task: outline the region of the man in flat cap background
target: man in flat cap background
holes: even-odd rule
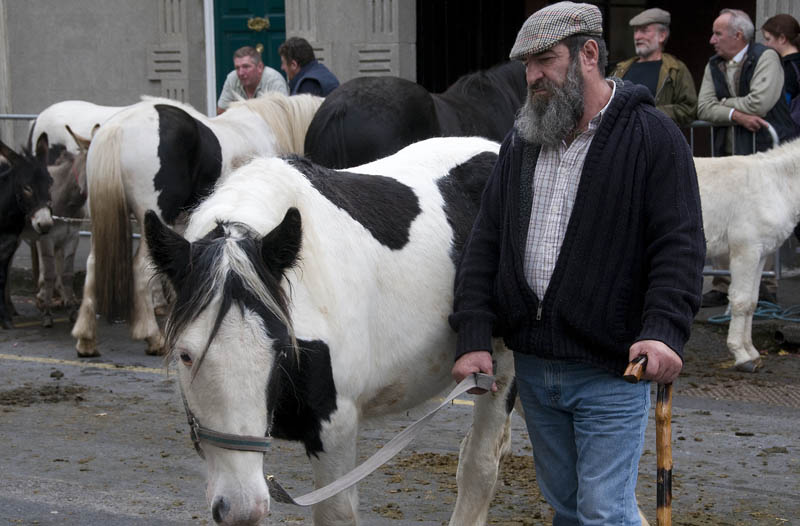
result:
[[[474,372],[492,373],[492,336],[500,336],[514,355],[517,385],[533,447],[538,484],[554,511],[553,525],[640,525],[635,495],[638,468],[650,406],[650,383],[628,384],[621,376],[632,358],[647,354],[646,380],[672,383],[682,368],[682,351],[700,303],[705,246],[696,174],[688,144],[677,126],[655,107],[646,87],[603,77],[607,60],[600,10],[593,5],[562,2],[537,11],[522,25],[509,58],[524,61],[529,93],[513,129],[504,140],[456,274],[454,309],[449,321],[459,336],[453,375],[458,381]]]
[[[644,11],[631,19],[628,24],[634,28],[634,40],[636,56],[617,64],[613,76],[646,86],[654,97],[657,108],[665,113],[680,126],[687,126],[695,119],[696,111],[697,95],[694,82],[686,64],[670,54],[664,52],[664,48],[669,35],[670,13],[657,7]]]

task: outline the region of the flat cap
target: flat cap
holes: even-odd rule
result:
[[[642,26],[654,23],[659,23],[669,26],[671,19],[670,13],[660,8],[653,8],[643,11],[628,21],[630,26]]]
[[[542,52],[551,48],[564,38],[578,34],[585,34],[595,36],[602,36],[602,16],[598,7],[591,4],[564,1],[546,7],[532,14],[523,25],[518,34],[509,59],[518,60],[528,55]]]

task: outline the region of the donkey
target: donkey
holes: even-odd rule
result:
[[[162,220],[180,229],[188,212],[209,194],[218,180],[252,156],[302,152],[306,129],[322,99],[309,95],[287,97],[273,92],[259,98],[233,103],[230,109],[218,117],[208,118],[189,106],[162,99],[147,99],[116,114],[102,125],[92,140],[87,159],[88,199],[93,231],[91,249],[86,266],[87,272],[79,314],[72,331],[78,355],[82,357],[99,355],[96,345],[96,312],[110,319],[120,318],[129,320],[133,338],[147,340],[147,354],[162,354],[164,338],[156,319],[150,285],[152,272],[148,265],[148,249],[146,240],[140,239],[134,258],[132,257],[130,219],[131,214],[142,225],[146,209],[157,210]]]
[[[446,320],[452,307],[455,266],[477,210],[482,189],[497,157],[498,144],[481,138],[436,138],[416,143],[385,159],[345,171],[328,170],[299,157],[256,159],[232,173],[190,216],[185,239],[164,225],[152,210],[145,217],[145,233],[155,268],[171,282],[177,299],[167,320],[167,345],[175,361],[187,411],[201,425],[222,433],[302,441],[313,469],[315,487],[324,486],[355,467],[357,433],[362,420],[412,408],[452,385],[450,373],[456,339]],[[514,400],[512,353],[496,346],[498,392],[478,397],[472,432],[462,443],[458,478],[459,493],[451,526],[484,525],[495,486],[500,457],[509,450],[510,411]],[[223,525],[256,525],[269,513],[270,497],[262,471],[262,452],[227,450],[203,441],[199,446],[208,464],[207,495],[213,519]],[[314,525],[354,525],[358,523],[358,495],[354,486],[314,506]]]
[[[71,322],[77,317],[77,303],[73,289],[74,259],[79,241],[80,219],[87,217],[86,202],[86,157],[90,140],[73,132],[70,127],[66,126],[68,132],[79,146],[79,152],[76,156],[68,150],[63,151],[57,160],[56,164],[48,166],[53,182],[51,194],[54,225],[50,231],[37,239],[34,246],[38,265],[38,292],[36,296],[36,303],[43,315],[42,327],[53,327],[52,308],[54,304],[54,292],[58,293],[63,307],[69,309]]]
[[[26,149],[20,155],[0,141],[0,154],[7,160],[7,164],[0,162],[0,287],[3,291],[3,300],[0,304],[0,328],[9,329],[13,326],[12,318],[14,310],[10,297],[9,275],[13,256],[20,242],[20,237],[27,226],[32,229],[35,235],[47,233],[52,226],[53,222],[50,207],[50,190],[52,179],[47,170],[48,140],[45,133],[37,140],[35,156]]]

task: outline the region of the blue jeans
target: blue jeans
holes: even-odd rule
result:
[[[580,525],[619,526],[640,525],[635,494],[639,460],[641,455],[650,404],[650,382],[630,384],[606,371],[587,364],[545,360],[529,355],[515,353],[516,376],[527,427],[532,444],[537,480],[542,493],[555,511],[553,526]]]

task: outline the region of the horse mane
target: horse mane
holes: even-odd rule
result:
[[[231,107],[238,106],[244,106],[255,112],[269,125],[276,137],[278,144],[278,154],[296,153],[303,156],[305,138],[309,125],[324,98],[306,94],[288,96],[275,92],[267,92],[260,97],[231,103]]]
[[[445,97],[463,97],[485,99],[488,95],[499,94],[514,111],[521,105],[524,100],[527,89],[524,66],[518,61],[506,61],[488,69],[463,75],[444,92],[438,95]]]
[[[218,221],[216,227],[202,238],[192,243],[191,258],[192,271],[189,280],[177,293],[177,298],[167,320],[165,333],[168,348],[175,349],[178,337],[197,317],[209,307],[215,298],[220,298],[220,309],[216,314],[213,328],[195,369],[195,375],[226,314],[235,303],[242,313],[246,307],[255,311],[265,319],[269,315],[273,315],[286,327],[291,347],[298,353],[298,347],[290,317],[287,296],[280,283],[265,266],[260,255],[260,239],[257,233],[245,224],[234,222]]]

